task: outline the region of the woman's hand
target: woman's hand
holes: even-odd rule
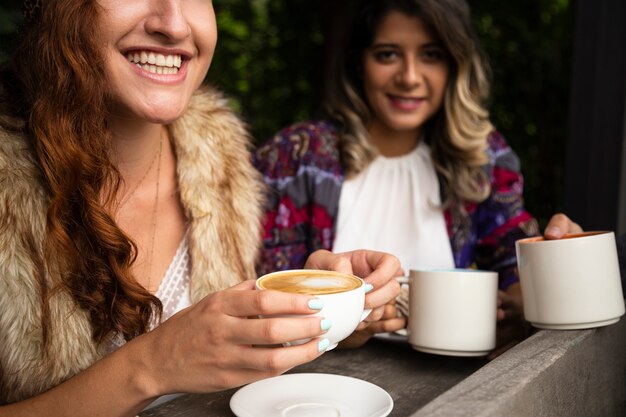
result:
[[[382,317],[377,321],[371,321],[360,327],[347,338],[338,344],[340,348],[356,348],[361,346],[367,342],[372,336],[378,333],[394,332],[406,328],[407,324],[407,318],[401,314],[397,308],[395,302],[392,301],[384,306]]]
[[[209,392],[235,387],[264,378],[280,374],[295,366],[316,358],[320,355],[318,343],[322,340],[321,317],[283,318],[247,318],[276,314],[311,314],[317,311],[308,307],[311,296],[255,290],[254,280],[249,280],[229,289],[213,293],[194,305],[180,312],[150,332],[134,339],[68,380],[37,396],[24,401],[0,407],[0,416],[23,416],[42,415],[76,417],[88,416],[114,416],[121,417],[134,416],[159,395],[181,392]],[[305,344],[288,347],[272,347],[299,338],[314,338]]]
[[[321,317],[285,318],[255,318],[261,315],[290,314],[312,314],[319,310],[308,308],[308,302],[315,297],[284,293],[276,291],[255,291],[254,280],[249,280],[229,289],[211,294],[196,304],[180,312],[149,333],[137,339],[145,338],[144,345],[148,346],[142,358],[154,395],[178,392],[210,392],[239,386],[257,380],[280,374],[296,366],[314,359],[320,355],[318,343],[324,338],[321,328]],[[305,344],[288,347],[274,347],[280,344],[302,338],[314,338]]]
[[[558,213],[553,215],[546,228],[544,234],[545,239],[558,239],[564,236],[569,233],[580,233],[583,231],[580,225],[574,222],[565,215],[566,214]]]
[[[354,274],[363,278],[366,283],[372,285],[372,290],[366,294],[365,308],[371,308],[372,312],[368,316],[357,328],[352,335],[340,343],[340,347],[357,347],[363,344],[375,333],[379,331],[393,331],[404,327],[403,318],[393,317],[392,309],[396,310],[394,305],[390,306],[398,295],[400,291],[400,287],[395,277],[403,275],[399,260],[394,256],[386,253],[367,250],[359,250],[336,254],[323,250],[318,250],[309,257],[305,266],[307,268],[333,270],[341,272]],[[377,323],[373,328],[366,332],[363,330],[374,324]]]
[[[498,291],[498,306],[496,315],[497,319],[496,344],[496,348],[489,354],[488,359],[493,359],[522,341],[530,334],[530,327],[523,317],[523,307],[521,289],[520,283],[512,284],[506,291]]]
[[[488,359],[493,359],[523,340],[530,334],[531,327],[525,320],[523,316],[523,307],[521,289],[520,283],[515,283],[505,292],[499,291],[497,317],[498,323],[496,349],[489,355]],[[569,219],[565,214],[557,213],[550,220],[544,232],[544,238],[548,240],[563,238],[566,234],[583,232],[581,226]]]

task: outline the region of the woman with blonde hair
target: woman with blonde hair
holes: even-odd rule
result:
[[[489,94],[489,69],[470,19],[470,10],[465,0],[356,0],[346,46],[335,50],[339,52],[333,77],[327,81],[326,119],[298,123],[283,129],[257,150],[254,162],[272,188],[267,203],[262,267],[268,270],[299,267],[311,251],[322,248],[339,252],[357,247],[381,250],[398,256],[404,271],[420,268],[477,268],[498,271],[501,303],[497,316],[504,323],[521,319],[521,293],[518,280],[514,242],[518,239],[538,234],[538,224],[523,206],[523,184],[518,158],[490,121],[486,104]],[[390,304],[386,315],[389,319],[369,328],[356,343],[362,343],[374,331],[392,331],[403,327],[405,322]]]

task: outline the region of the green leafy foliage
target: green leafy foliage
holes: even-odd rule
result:
[[[510,144],[520,157],[525,180],[525,194],[527,206],[543,226],[554,212],[563,210],[564,200],[564,171],[567,137],[569,98],[574,11],[569,0],[525,0],[521,2],[504,2],[497,0],[473,0],[471,4],[475,23],[483,46],[489,57],[493,72],[492,100],[491,109],[492,119],[497,128],[504,133]]]
[[[320,103],[324,58],[323,7],[319,5],[313,8],[308,0],[271,1],[267,0],[232,0],[216,2],[219,38],[214,60],[207,77],[208,81],[218,86],[234,99],[235,106],[242,112],[249,123],[257,141],[262,141],[282,126],[311,116]]]
[[[0,64],[5,63],[9,56],[12,46],[15,42],[17,29],[22,20],[21,7],[21,0],[3,0],[0,6]]]

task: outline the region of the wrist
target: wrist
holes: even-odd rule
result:
[[[152,400],[168,392],[162,385],[162,378],[158,378],[159,373],[155,366],[157,362],[154,358],[154,350],[150,350],[151,338],[146,335],[142,335],[127,343],[122,350],[125,350],[124,367],[128,370],[129,386],[140,397],[145,400]]]
[[[516,282],[508,287],[505,291],[506,294],[513,298],[514,301],[521,307],[523,304],[522,292],[520,283]]]

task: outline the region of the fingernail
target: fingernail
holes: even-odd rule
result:
[[[332,321],[329,319],[325,318],[321,320],[320,324],[321,330],[325,331],[329,329],[332,325]]]
[[[548,228],[547,228],[545,232],[545,235],[556,236],[560,236],[562,235],[560,227],[552,226]]]
[[[318,298],[316,298],[308,301],[308,307],[311,309],[317,310],[321,310],[324,306],[324,301]]]
[[[369,292],[374,288],[372,284],[367,283],[366,285],[365,283],[364,289],[365,293],[368,293]]]
[[[318,342],[318,352],[324,352],[328,347],[330,343],[329,339],[325,338]]]

